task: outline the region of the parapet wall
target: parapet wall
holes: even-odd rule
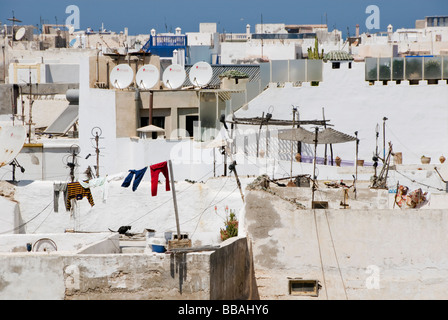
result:
[[[222,247],[212,251],[185,252],[181,253],[117,254],[87,254],[30,252],[0,253],[0,299],[18,299],[22,300],[33,299],[58,300],[119,300],[170,299],[181,300],[234,299],[249,299],[247,286],[250,282],[249,276],[247,243],[246,238],[236,238],[223,243]],[[230,285],[238,282],[238,286]]]
[[[244,222],[248,240],[253,247],[253,256],[255,275],[261,299],[447,299],[448,285],[448,241],[446,235],[448,231],[448,215],[446,210],[438,209],[360,209],[298,209],[297,206],[268,192],[247,190]],[[288,291],[288,283],[291,279],[318,280],[321,286],[318,297],[291,295]]]

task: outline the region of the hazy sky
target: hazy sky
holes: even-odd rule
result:
[[[311,24],[327,23],[330,31],[334,28],[341,30],[345,36],[348,28],[351,35],[355,33],[355,25],[359,23],[361,33],[367,31],[366,20],[370,15],[365,9],[370,5],[376,5],[380,11],[380,28],[371,30],[371,32],[386,31],[388,25],[392,24],[395,28],[415,28],[415,20],[434,15],[448,15],[448,0],[309,0],[305,1],[299,0],[189,0],[65,0],[0,0],[0,22],[11,24],[7,19],[12,17],[13,10],[16,18],[22,20],[22,24],[40,25],[41,22],[64,24],[72,12],[65,13],[68,5],[76,5],[79,9],[80,29],[92,28],[97,32],[103,22],[106,29],[118,32],[128,26],[129,34],[148,34],[153,27],[159,32],[174,31],[176,27],[181,27],[183,32],[198,32],[200,22],[217,22],[218,32],[245,32],[245,24],[250,24],[253,33],[255,24],[262,23]]]

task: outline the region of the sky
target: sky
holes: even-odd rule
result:
[[[75,12],[66,8],[74,4],[79,10],[79,30],[84,30],[89,27],[98,32],[103,22],[105,28],[117,32],[123,31],[126,26],[130,35],[149,34],[153,27],[158,33],[173,32],[178,26],[184,32],[198,32],[200,22],[217,22],[217,31],[221,33],[245,33],[247,23],[251,26],[251,32],[254,32],[254,25],[261,23],[312,24],[327,23],[329,30],[337,29],[343,32],[343,36],[354,35],[356,23],[360,25],[360,32],[385,32],[390,23],[395,28],[415,28],[415,20],[422,19],[426,16],[444,15],[448,16],[448,0],[301,0],[163,0],[0,0],[0,21],[4,24],[12,24],[7,19],[13,16],[22,21],[22,25],[34,25],[40,27],[41,23],[62,24]],[[377,6],[379,10],[379,28],[367,29],[366,22],[374,12],[365,10],[371,5]]]

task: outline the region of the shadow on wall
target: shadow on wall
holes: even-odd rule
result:
[[[237,237],[233,237],[223,242],[221,248],[213,253],[210,259],[210,300],[258,300],[259,296],[254,271],[252,253],[252,249],[249,247],[247,238]]]

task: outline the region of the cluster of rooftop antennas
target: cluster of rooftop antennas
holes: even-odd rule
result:
[[[157,67],[151,64],[147,64],[139,68],[135,77],[136,84],[140,90],[151,89],[155,87],[160,79],[160,73]],[[189,74],[189,80],[194,86],[201,87],[207,86],[210,81],[211,81],[213,72],[211,66],[207,62],[201,61],[194,64],[191,68]],[[134,79],[134,73],[131,67],[126,64],[119,64],[113,68],[110,74],[110,81],[113,86],[118,89],[124,89],[131,85]],[[185,81],[186,73],[184,67],[178,64],[172,64],[163,71],[162,80],[165,87],[171,89],[177,89],[181,87]]]

